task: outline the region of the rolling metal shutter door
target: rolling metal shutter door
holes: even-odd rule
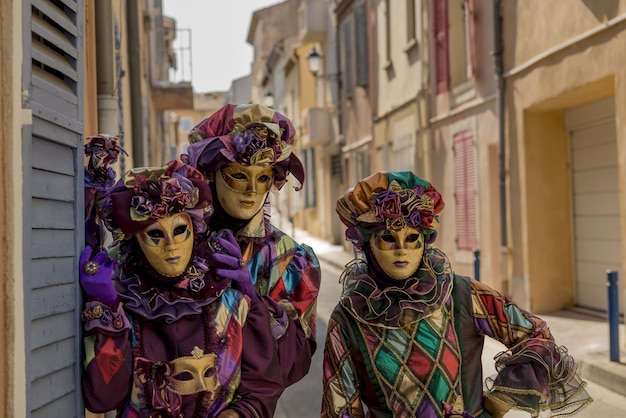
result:
[[[614,96],[567,111],[565,115],[567,129],[570,133],[571,178],[573,201],[574,262],[576,298],[576,305],[601,311],[607,311],[606,269],[619,270],[621,279],[621,237],[617,151],[614,103]]]
[[[77,269],[77,256],[83,241],[83,219],[82,58],[82,39],[83,1],[61,0],[33,0],[25,2],[23,12],[25,25],[24,46],[23,88],[29,93],[23,105],[32,109],[32,130],[24,130],[24,152],[25,270],[24,281],[25,313],[27,409],[30,417],[74,417],[83,415],[80,382],[79,299]]]

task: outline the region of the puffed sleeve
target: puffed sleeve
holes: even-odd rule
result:
[[[496,339],[507,347],[508,351],[499,354],[496,358],[497,375],[487,379],[488,392],[486,396],[495,400],[500,405],[524,410],[533,413],[549,410],[556,415],[563,416],[573,414],[588,404],[591,399],[585,388],[586,384],[576,372],[577,364],[564,347],[556,344],[545,321],[533,314],[522,309],[502,294],[479,282],[471,280],[472,313],[476,330],[483,335]]]
[[[309,246],[297,243],[293,239],[279,231],[275,231],[274,235],[252,260],[249,267],[258,292],[272,314],[272,326],[274,335],[278,342],[279,356],[285,386],[289,386],[303,378],[308,373],[311,363],[311,359],[317,347],[316,340],[316,322],[317,300],[321,278],[321,271],[319,262],[314,252]]]
[[[129,342],[130,324],[124,311],[122,303],[118,302],[113,308],[97,300],[87,301],[86,307],[82,314],[82,318],[84,322],[84,348],[85,352],[84,369],[82,377],[82,386],[86,407],[90,411],[96,413],[102,413],[123,407],[129,398],[132,384],[132,350]]]
[[[345,317],[341,315],[340,308],[336,308],[329,321],[325,343],[322,369],[323,379],[323,391],[321,411],[321,418],[360,418],[365,416],[361,400],[361,395],[357,369],[351,355],[351,341],[347,336],[351,334],[347,331],[346,324],[342,324]]]
[[[269,418],[273,417],[278,400],[284,389],[281,376],[275,341],[271,334],[269,314],[263,303],[257,300],[251,300],[250,309],[245,323],[243,327],[243,345],[241,365],[241,379],[240,384],[235,393],[235,401],[229,405],[228,409],[236,411],[240,417],[253,418],[265,417]]]

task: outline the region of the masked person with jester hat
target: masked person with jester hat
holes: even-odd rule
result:
[[[295,383],[308,373],[315,348],[316,304],[320,283],[319,261],[310,247],[300,244],[270,223],[270,209],[269,192],[273,189],[277,190],[284,186],[290,173],[303,185],[305,176],[302,164],[295,154],[295,130],[290,121],[280,113],[259,104],[245,105],[228,104],[201,122],[190,132],[188,154],[182,156],[182,160],[199,169],[206,177],[213,193],[215,212],[208,223],[211,230],[229,229],[233,231],[236,243],[240,247],[254,287],[272,314],[272,332],[278,343],[280,365],[285,386]]]
[[[379,172],[360,181],[337,202],[336,212],[347,227],[346,236],[361,256],[346,267],[342,275],[343,291],[329,321],[324,351],[322,417],[342,417],[501,418],[511,407],[527,411],[534,416],[568,416],[576,413],[591,401],[580,378],[576,373],[576,365],[566,349],[556,344],[545,322],[531,313],[521,309],[505,296],[477,281],[454,274],[445,254],[431,245],[436,239],[439,215],[445,205],[438,191],[428,182],[409,172]],[[485,336],[505,344],[508,350],[495,358],[497,374],[487,379],[486,391],[483,387],[481,355]]]
[[[118,255],[111,259],[105,250],[92,257],[93,251],[89,245],[82,254],[80,262],[80,283],[88,299],[83,313],[85,361],[82,383],[86,406],[92,412],[118,411],[118,417],[215,417],[219,418],[254,417],[272,417],[279,397],[283,389],[274,339],[269,324],[269,313],[250,285],[250,278],[230,231],[216,231],[206,240],[206,218],[213,212],[210,189],[199,171],[178,161],[172,161],[163,167],[134,169],[127,172],[108,193],[109,216],[107,220],[117,244],[110,252]]]

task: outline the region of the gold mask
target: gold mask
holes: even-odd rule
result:
[[[155,222],[137,234],[138,242],[147,260],[155,270],[164,276],[169,277],[175,277],[180,275],[185,271],[193,252],[194,239],[192,221],[189,215],[185,213],[178,213],[176,214],[159,219]]]
[[[390,277],[394,279],[401,280],[408,278],[415,272],[420,265],[424,250],[424,235],[415,228],[406,226],[399,230],[385,230],[372,235],[369,242],[372,254],[383,271]]]
[[[171,374],[169,386],[173,392],[183,395],[190,395],[195,393],[204,392],[216,393],[220,386],[218,376],[216,363],[217,359],[217,355],[213,353],[204,354],[203,350],[195,346],[191,356],[182,357],[171,361]]]
[[[223,168],[218,170],[215,177],[217,197],[221,205],[229,216],[242,220],[250,220],[262,208],[273,182],[273,168],[268,164],[262,164],[244,165],[236,163],[230,163]]]

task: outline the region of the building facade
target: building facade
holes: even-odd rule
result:
[[[619,272],[623,314],[626,222],[626,101],[626,78],[624,44],[626,37],[626,2],[574,2],[565,7],[561,3],[532,0],[528,2],[502,2],[503,51],[506,115],[507,195],[510,244],[509,267],[511,274],[511,294],[533,310],[552,310],[574,305],[601,312],[607,310],[606,269]]]

